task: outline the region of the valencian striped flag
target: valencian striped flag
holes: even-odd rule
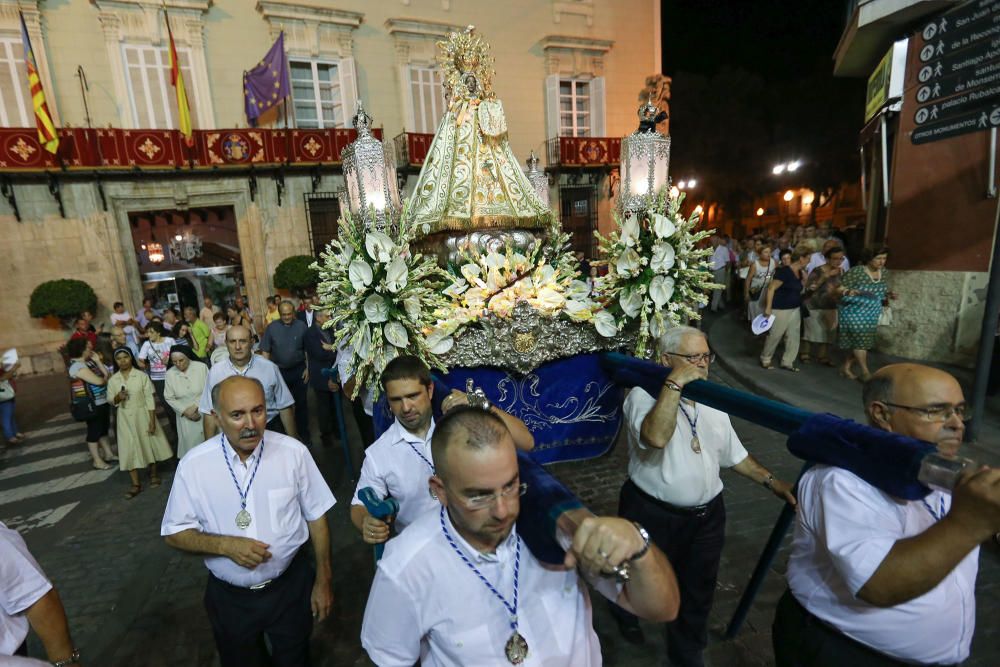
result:
[[[178,109],[178,128],[183,136],[188,147],[193,146],[194,142],[192,130],[190,109],[182,73],[180,69],[177,53],[167,13],[164,11],[169,40],[169,59],[171,84],[175,87]]]
[[[19,12],[22,31],[22,42],[24,49],[29,86],[39,139],[42,146],[54,155],[58,149],[59,141],[51,115],[49,111],[35,58],[32,49],[23,13]]]

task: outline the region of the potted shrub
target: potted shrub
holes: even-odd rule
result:
[[[318,271],[310,266],[316,261],[314,257],[307,255],[295,255],[287,258],[280,262],[274,273],[274,284],[277,289],[289,290],[295,296],[300,297],[315,290],[320,278]]]
[[[97,296],[93,289],[85,282],[74,279],[60,279],[44,282],[37,286],[31,294],[28,306],[31,317],[40,318],[53,317],[59,319],[65,327],[72,328],[73,321],[82,311],[89,311],[96,314],[97,302]]]

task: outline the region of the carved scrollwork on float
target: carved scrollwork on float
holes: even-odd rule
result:
[[[630,336],[624,333],[610,339],[601,336],[589,322],[573,322],[565,319],[544,317],[525,302],[520,302],[514,307],[512,317],[506,318],[490,315],[480,320],[475,328],[470,327],[455,339],[455,344],[449,352],[437,357],[448,368],[493,366],[526,375],[546,362],[578,355],[609,350],[618,350],[630,347]]]

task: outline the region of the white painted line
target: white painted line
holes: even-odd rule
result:
[[[29,439],[41,437],[53,434],[65,433],[73,431],[78,431],[85,434],[86,426],[83,422],[73,422],[57,426],[48,427],[29,432],[27,435]]]
[[[0,506],[28,499],[99,483],[104,481],[119,471],[117,466],[105,471],[93,470],[70,475],[57,479],[18,487],[0,492]]]
[[[12,448],[8,448],[2,459],[7,460],[19,458],[40,452],[48,451],[78,444],[81,450],[86,451],[85,438],[85,432],[80,434],[44,443],[33,443],[29,441],[22,445]]]
[[[62,466],[90,462],[91,458],[88,452],[84,451],[43,459],[7,468],[0,468],[0,481],[9,479],[42,471]]]
[[[43,510],[27,517],[18,516],[3,520],[6,525],[10,528],[18,530],[19,533],[24,534],[34,529],[48,527],[55,525],[64,518],[75,508],[79,505],[79,500],[53,509]]]

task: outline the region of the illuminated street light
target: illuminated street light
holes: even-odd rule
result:
[[[784,201],[789,202],[794,198],[794,192],[791,190],[789,190],[785,192],[783,197]]]
[[[775,165],[772,169],[772,174],[777,175],[787,172],[796,172],[802,165],[802,160],[794,160],[786,163],[782,163]]]
[[[678,182],[677,186],[680,190],[684,190],[687,186],[687,182],[683,180],[682,180]]]
[[[809,205],[813,204],[815,197],[814,192],[810,191],[803,196],[802,201],[804,205]]]
[[[778,164],[773,167],[772,172],[775,175],[779,175],[785,171],[786,165],[784,164]]]
[[[787,164],[787,171],[792,172],[796,171],[801,165],[800,161],[796,160],[791,162]]]
[[[763,216],[765,212],[764,208],[760,207],[756,210],[756,215],[759,217]]]
[[[703,212],[703,208],[700,204],[695,207],[694,212],[696,214],[701,215]]]
[[[694,179],[689,179],[687,184],[688,188],[695,188],[698,182]]]

